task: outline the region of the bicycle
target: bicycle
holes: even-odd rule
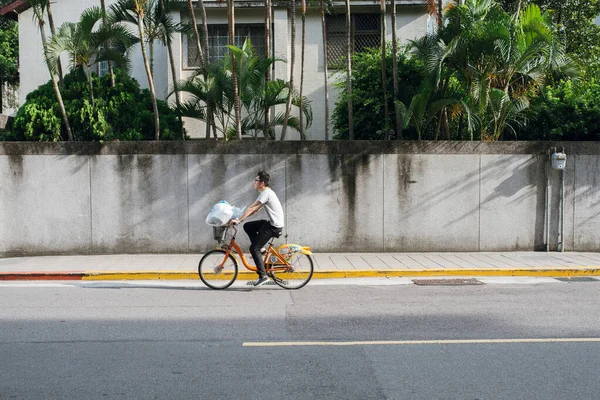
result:
[[[238,230],[234,225],[219,227],[213,227],[214,237],[220,247],[205,254],[199,262],[198,271],[200,279],[211,289],[225,289],[232,285],[238,274],[238,261],[236,254],[241,260],[246,269],[257,272],[256,266],[248,264],[242,250],[235,240]],[[273,241],[281,235],[277,235],[270,240],[264,257],[265,267],[268,276],[279,286],[286,289],[299,289],[305,286],[312,278],[314,267],[310,246],[302,246],[294,244],[283,244],[274,250]],[[227,244],[228,234],[230,239]],[[232,229],[233,234],[229,234]]]

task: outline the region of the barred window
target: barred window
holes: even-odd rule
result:
[[[103,76],[109,72],[109,66],[108,61],[102,61],[97,64],[98,74],[98,76],[102,77]]]
[[[250,39],[257,55],[265,57],[265,30],[263,24],[245,24],[241,25],[235,24],[235,33],[234,44],[240,48],[246,39]],[[228,45],[228,25],[224,24],[222,25],[208,25],[208,61],[212,63],[217,60],[223,58],[229,54],[229,50],[226,46]],[[187,36],[187,47],[186,67],[192,68],[199,66],[198,53],[195,39],[191,36]],[[199,33],[202,35],[201,27],[199,25]]]
[[[353,53],[361,52],[368,48],[380,46],[381,42],[380,21],[380,14],[351,14],[351,33],[352,49]],[[345,67],[347,49],[346,48],[346,15],[327,15],[326,18],[328,48],[327,61],[328,68],[341,68]]]

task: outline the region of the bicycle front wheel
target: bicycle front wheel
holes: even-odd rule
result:
[[[271,272],[276,284],[286,289],[299,289],[306,285],[312,277],[314,267],[312,257],[303,253],[299,252],[293,254],[289,260],[289,266],[273,266]]]
[[[198,270],[200,278],[204,284],[213,289],[224,289],[232,285],[236,278],[238,273],[238,267],[236,258],[230,253],[226,258],[226,251],[222,250],[212,250],[203,256],[199,263]]]

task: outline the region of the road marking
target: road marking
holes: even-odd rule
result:
[[[555,343],[586,342],[600,342],[600,338],[516,338],[512,339],[467,339],[445,340],[426,340],[372,341],[321,341],[275,342],[245,342],[241,345],[245,347],[274,347],[297,346],[355,346],[378,345],[422,345],[445,344],[495,344],[518,343]]]

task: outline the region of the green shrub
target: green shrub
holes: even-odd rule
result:
[[[389,118],[389,126],[385,127],[383,92],[381,81],[381,49],[370,49],[364,52],[355,54],[352,58],[352,92],[354,127],[355,139],[378,140],[385,139],[386,131],[392,130],[395,125],[393,95],[393,63],[391,49],[391,44],[387,47],[386,62],[386,71]],[[405,104],[410,104],[412,97],[416,94],[423,79],[422,65],[414,59],[408,57],[404,50],[398,53],[398,76],[400,92],[397,98]],[[334,139],[348,139],[348,116],[347,107],[348,101],[346,77],[336,84],[341,90],[341,94],[335,105],[332,115],[332,121],[335,132]],[[403,138],[417,137],[412,127],[403,132]]]
[[[577,81],[561,81],[553,86],[544,87],[539,96],[532,100],[530,109],[528,113],[528,123],[517,134],[518,140],[562,140],[595,141],[600,140],[600,81],[594,73],[584,79]]]
[[[115,88],[111,87],[109,74],[100,78],[94,75],[92,79],[94,95],[94,103],[92,104],[88,82],[85,75],[81,69],[77,69],[64,76],[61,93],[73,135],[75,140],[85,141],[132,140],[154,140],[154,116],[150,91],[146,89],[140,89],[138,82],[122,71],[115,71]],[[16,140],[49,141],[66,140],[66,133],[51,82],[48,82],[29,94],[15,117],[12,136]],[[181,140],[183,128],[177,116],[164,101],[157,100],[160,117],[160,140]]]

